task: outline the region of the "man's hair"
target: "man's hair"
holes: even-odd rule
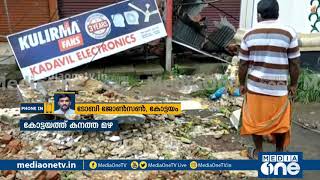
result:
[[[277,1],[278,0],[261,0],[258,4],[257,11],[258,9],[258,14],[260,14],[262,19],[278,19],[279,15],[279,5]]]
[[[70,101],[71,99],[71,97],[67,94],[60,94],[58,97],[58,102],[61,98],[65,98],[68,97]]]

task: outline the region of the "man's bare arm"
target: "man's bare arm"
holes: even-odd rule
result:
[[[298,58],[293,59],[289,60],[289,71],[290,77],[291,83],[290,81],[289,91],[290,95],[294,95],[296,94],[296,90],[298,85],[298,81],[300,73],[300,59]]]
[[[239,71],[239,81],[241,86],[245,86],[245,83],[248,70],[249,65],[248,61],[240,60]]]
[[[289,70],[291,82],[290,81],[290,86],[296,86],[298,85],[298,81],[300,73],[300,59],[298,58],[293,59],[289,60]]]
[[[239,74],[240,90],[241,94],[246,94],[247,90],[245,83],[246,82],[246,78],[249,66],[249,65],[248,61],[240,60],[239,70]]]

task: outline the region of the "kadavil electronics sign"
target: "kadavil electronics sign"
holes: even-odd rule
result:
[[[258,172],[259,176],[259,178],[302,178],[303,176],[303,167],[302,169],[303,161],[303,157],[302,159],[303,154],[301,153],[276,152],[276,153],[259,153],[260,168]]]
[[[166,32],[156,4],[155,0],[131,0],[118,3],[71,17],[14,34],[8,36],[8,40],[10,44],[24,78],[30,80],[38,80],[90,62],[128,49],[166,36]]]

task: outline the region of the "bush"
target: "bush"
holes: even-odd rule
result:
[[[320,102],[320,76],[314,72],[308,69],[303,69],[301,72],[298,83],[297,95],[296,100],[299,102],[305,103],[316,102]]]

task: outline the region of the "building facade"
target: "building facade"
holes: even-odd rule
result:
[[[92,0],[88,1],[78,0],[36,0],[38,1],[30,0],[0,0],[0,41],[6,41],[6,35],[10,34],[31,28],[50,22],[63,18],[64,18],[94,9],[114,3],[120,2],[122,0]],[[241,0],[222,0],[208,5],[204,10],[201,15],[207,17],[209,30],[214,29],[214,21],[219,21],[221,17],[225,16],[237,29],[239,27],[240,15]]]

